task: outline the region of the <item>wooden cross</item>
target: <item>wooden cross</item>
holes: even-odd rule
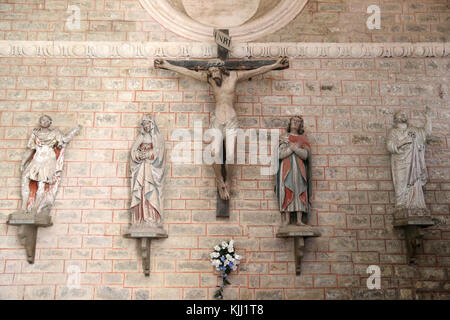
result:
[[[245,71],[254,70],[265,66],[274,65],[278,60],[228,60],[228,56],[231,49],[231,38],[227,29],[218,29],[214,31],[214,38],[218,46],[218,56],[221,61],[220,65],[231,71]],[[190,76],[198,79],[197,73],[191,71],[207,71],[210,66],[211,68],[211,61],[205,60],[167,60],[169,64],[175,66],[171,69],[177,68],[175,71],[186,74]],[[225,200],[220,197],[218,191],[217,198],[217,206],[216,217],[229,217],[229,200]],[[225,143],[223,147],[224,150],[223,155],[224,159],[221,169],[221,174],[224,182],[228,176],[224,165],[226,156]],[[272,70],[282,70],[288,68],[290,64],[286,64],[266,71],[265,72]],[[183,72],[184,69],[192,70],[187,72]],[[213,61],[217,63],[217,58]]]
[[[218,55],[219,59],[223,61],[225,67],[229,70],[249,70],[256,69],[263,66],[272,64],[276,62],[276,60],[228,60],[228,56],[231,49],[231,36],[228,41],[222,37],[224,35],[228,35],[229,31],[228,29],[216,29],[214,33],[214,37],[216,41],[218,48]],[[195,71],[206,70],[208,69],[208,64],[211,62],[207,60],[166,60],[175,65],[193,70]],[[289,67],[281,67],[273,70],[283,70]],[[226,47],[223,45],[229,45]]]

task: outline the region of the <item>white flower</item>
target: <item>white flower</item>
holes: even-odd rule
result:
[[[224,241],[222,243],[222,248],[224,249],[228,247],[228,243]]]
[[[235,257],[235,258],[237,261],[241,260],[242,257],[240,255],[236,254]]]
[[[224,262],[224,266],[228,266],[229,262],[230,261],[226,260]]]
[[[234,240],[230,240],[229,242],[229,246],[232,247],[233,247],[234,243]]]
[[[211,262],[213,266],[214,265],[217,269],[220,265],[222,263],[218,260],[216,259]]]
[[[228,252],[230,253],[234,252],[234,248],[229,246],[228,248]]]
[[[231,255],[227,254],[226,255],[226,259],[229,260],[233,259]]]
[[[215,251],[220,251],[221,250],[220,246],[216,245],[214,248]]]

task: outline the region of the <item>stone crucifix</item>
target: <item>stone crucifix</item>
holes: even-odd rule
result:
[[[281,70],[289,67],[289,62],[287,58],[281,58],[277,60],[222,60],[216,59],[212,61],[199,60],[177,61],[164,60],[160,59],[154,61],[154,68],[171,70],[203,82],[207,82],[213,90],[216,104],[215,111],[211,116],[211,120],[210,124],[211,128],[218,129],[222,134],[222,139],[213,141],[213,150],[222,150],[223,145],[226,151],[221,154],[227,158],[224,166],[223,163],[213,163],[218,192],[217,216],[229,216],[229,203],[231,187],[232,171],[231,163],[234,163],[234,158],[238,125],[238,121],[234,103],[236,99],[236,87],[238,82],[250,79],[273,70]],[[221,57],[228,56],[223,54],[224,48],[219,46],[219,50]]]

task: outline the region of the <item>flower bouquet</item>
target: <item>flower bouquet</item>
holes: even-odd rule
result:
[[[235,253],[233,245],[235,241],[231,240],[229,242],[223,241],[220,245],[216,245],[213,252],[210,255],[211,264],[216,267],[216,271],[221,272],[222,284],[218,286],[219,288],[215,293],[214,297],[219,299],[223,299],[223,291],[226,285],[232,284],[227,279],[229,274],[237,269],[237,266],[242,258],[241,256]]]

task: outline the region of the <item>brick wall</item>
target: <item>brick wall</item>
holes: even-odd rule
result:
[[[91,59],[1,58],[0,66],[0,298],[85,299],[207,299],[212,297],[218,278],[207,257],[214,245],[223,240],[235,239],[237,251],[244,256],[239,272],[231,277],[232,286],[225,289],[226,299],[251,299],[449,298],[450,247],[449,242],[450,157],[449,134],[450,112],[448,103],[450,60],[442,58],[380,59],[292,59],[290,69],[270,73],[239,85],[236,105],[242,128],[283,128],[290,115],[303,114],[313,153],[313,215],[310,223],[321,228],[322,237],[307,240],[301,276],[295,276],[293,241],[289,239],[276,239],[275,234],[280,219],[273,190],[274,178],[260,175],[260,166],[240,165],[235,169],[230,219],[215,219],[215,181],[212,169],[205,165],[181,165],[170,162],[171,150],[176,142],[169,139],[175,128],[193,128],[194,120],[201,120],[207,127],[214,98],[206,85],[163,70],[153,70],[144,59]],[[433,214],[441,223],[426,233],[424,247],[420,249],[419,266],[407,266],[403,233],[392,228],[393,187],[391,181],[389,157],[384,145],[387,131],[391,126],[393,113],[400,108],[407,108],[412,122],[420,126],[425,103],[433,109],[433,132],[426,153],[430,179],[426,187],[426,201]],[[54,226],[39,230],[35,265],[28,264],[15,227],[6,225],[7,216],[20,207],[20,162],[30,133],[42,113],[52,115],[55,127],[67,130],[79,123],[84,126],[82,133],[68,146],[62,183],[53,212]],[[144,278],[135,240],[126,239],[121,235],[129,222],[129,177],[128,154],[135,137],[139,119],[145,112],[155,112],[158,124],[165,134],[168,163],[165,206],[166,224],[170,238],[152,242],[152,271],[150,278]],[[382,269],[382,290],[366,289],[366,268],[374,263]],[[67,289],[68,270],[75,265],[81,270],[81,289]],[[99,8],[109,15],[108,4],[135,5],[135,1],[104,1],[96,1],[94,9]],[[0,4],[4,11],[6,6],[21,7],[37,8],[44,1],[10,2]],[[44,5],[55,8],[67,1],[46,1]],[[24,31],[34,39],[45,33]],[[439,1],[429,1],[426,8],[431,8]],[[75,1],[87,5],[94,1]]]
[[[401,1],[379,0],[310,0],[300,15],[282,30],[257,41],[306,42],[414,42],[449,41],[450,11],[448,0],[405,0]],[[37,40],[82,41],[176,41],[185,40],[156,23],[140,4],[138,0],[9,0],[0,2],[0,40]],[[381,30],[368,30],[365,23],[368,18],[367,9],[371,5],[379,5],[381,12]],[[68,5],[77,5],[80,9],[80,30],[69,30],[65,21],[73,14],[67,11]]]
[[[278,32],[257,41],[288,41],[311,42],[421,42],[430,41],[441,42],[449,40],[450,15],[450,8],[447,0],[427,0],[423,1],[407,0],[398,1],[382,0],[310,0],[304,10],[298,15],[296,19]],[[381,18],[380,29],[369,30],[366,26],[366,22],[371,14],[367,13],[367,8],[372,5],[376,5],[380,8]]]

